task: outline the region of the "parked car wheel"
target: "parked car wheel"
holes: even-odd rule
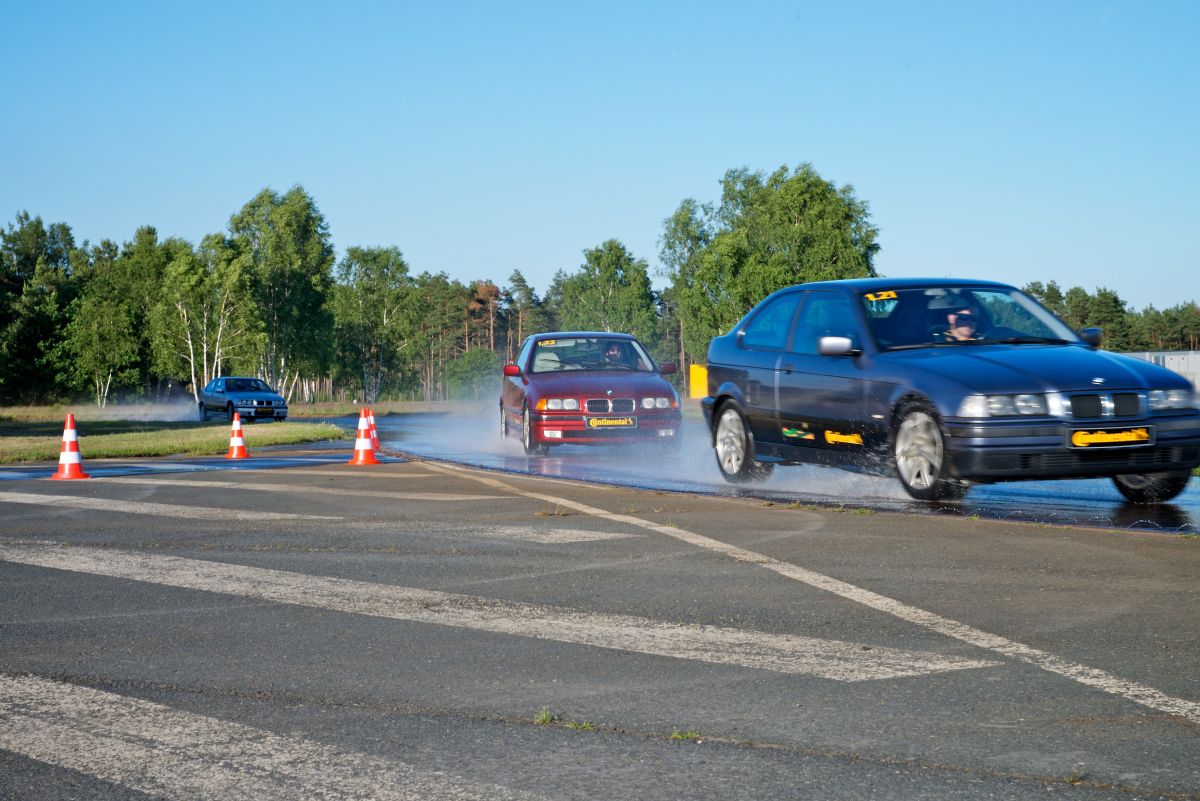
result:
[[[546,453],[547,449],[547,445],[534,441],[529,409],[527,405],[523,410],[523,419],[522,442],[525,453],[529,455],[540,455]]]
[[[962,498],[969,487],[965,483],[947,477],[943,434],[935,413],[925,404],[911,404],[899,413],[893,436],[893,457],[896,473],[907,494],[919,500],[937,500]]]
[[[752,447],[745,418],[733,403],[727,403],[722,407],[718,416],[713,438],[714,450],[722,476],[731,483],[738,483],[753,479],[765,478],[773,472],[773,463],[756,463],[752,455]]]
[[[1190,471],[1175,471],[1173,472],[1142,474],[1124,474],[1113,476],[1112,481],[1125,498],[1134,504],[1149,504],[1171,500],[1180,494],[1185,488],[1191,476]]]

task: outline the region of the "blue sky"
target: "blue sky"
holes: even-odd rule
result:
[[[225,227],[230,216],[263,187],[305,186],[326,216],[335,245],[396,245],[413,269],[502,282],[517,268],[542,292],[557,269],[579,267],[583,250],[615,237],[655,268],[662,223],[686,197],[716,201],[722,173],[735,166],[767,171],[808,161],[828,180],[853,186],[881,232],[877,270],[886,276],[948,275],[1114,288],[1134,309],[1197,300],[1195,240],[1200,229],[1200,2],[1080,2],[683,3],[356,3],[344,10],[331,3],[20,3],[5,9],[0,65],[6,78],[0,110],[0,223],[10,224],[19,209],[72,225],[78,238],[128,240],[140,224],[193,241]]]

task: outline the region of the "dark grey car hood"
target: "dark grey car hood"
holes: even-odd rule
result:
[[[889,362],[900,369],[922,371],[959,385],[970,393],[1001,393],[1168,388],[1188,387],[1187,381],[1173,372],[1136,358],[1076,345],[980,345],[966,344],[882,353],[878,358],[880,362]]]

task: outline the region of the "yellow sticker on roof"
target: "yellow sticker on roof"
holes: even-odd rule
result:
[[[869,301],[877,301],[898,299],[896,291],[888,290],[875,293],[869,293],[864,296]]]

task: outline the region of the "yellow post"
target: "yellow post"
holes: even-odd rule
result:
[[[689,397],[693,399],[703,398],[707,396],[708,392],[707,375],[707,369],[705,365],[695,364],[694,363],[689,366]]]

